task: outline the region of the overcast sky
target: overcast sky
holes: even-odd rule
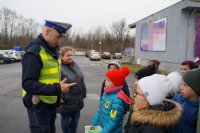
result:
[[[182,0],[0,0],[0,8],[6,7],[15,11],[18,15],[22,15],[26,18],[33,18],[37,23],[43,24],[45,19],[58,21],[71,23],[73,25],[72,30],[75,31],[86,32],[99,25],[106,27],[108,27],[114,22],[118,21],[123,18],[126,20],[127,24],[130,24],[163,9]]]

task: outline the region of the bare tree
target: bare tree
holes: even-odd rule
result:
[[[104,35],[104,28],[102,26],[98,26],[94,31],[93,40],[94,49],[100,51],[101,48],[104,43],[104,37],[103,39]]]
[[[32,19],[26,19],[22,16],[17,16],[16,12],[11,10],[7,8],[2,8],[0,11],[0,21],[1,27],[0,38],[1,44],[0,46],[5,49],[9,49],[13,47],[13,45],[17,43],[23,45],[24,45],[29,41],[31,40],[36,36],[38,27],[39,25]]]
[[[102,26],[97,26],[96,28],[92,28],[88,33],[84,34],[82,34],[78,32],[73,32],[73,33],[70,31],[66,32],[68,33],[64,38],[64,42],[63,46],[67,45],[75,48],[79,48],[87,50],[92,48],[98,50],[106,51],[114,53],[115,52],[119,52],[123,51],[125,47],[129,47],[130,46],[134,47],[134,38],[130,36],[126,23],[125,19],[122,19],[113,23],[112,23],[110,32],[107,30]],[[26,47],[28,42],[29,42],[38,35],[38,31],[40,24],[36,23],[34,19],[27,19],[20,15],[18,16],[15,11],[13,11],[7,8],[4,8],[0,9],[0,48],[11,48],[13,44],[21,44],[19,45],[25,48]]]
[[[122,44],[124,39],[126,35],[127,29],[127,27],[125,19],[121,19],[121,20],[114,22],[111,27],[111,30],[113,34],[119,42],[120,43]]]
[[[39,26],[38,22],[37,24],[33,19],[27,19],[25,20],[27,24],[27,28],[26,26],[27,30],[27,36],[29,36],[32,40],[35,36],[36,38],[37,32],[37,30]]]
[[[100,41],[101,41],[101,40],[103,36],[103,32],[104,30],[102,26],[98,26],[94,31],[94,33],[95,37],[94,35],[95,39],[96,39]]]
[[[94,45],[95,38],[92,32],[90,30],[88,33],[87,32],[85,36],[87,48],[85,49],[93,49]]]
[[[15,23],[16,23],[17,27],[16,28],[14,36],[15,37],[14,39],[14,43],[17,44],[18,44],[23,47],[26,47],[28,42],[30,41],[38,35],[38,32],[39,24],[34,21],[34,19],[26,19],[22,16],[20,15],[17,19]]]
[[[9,25],[10,29],[10,42],[9,43],[12,48],[13,40],[13,36],[14,32],[16,29],[17,28],[15,24],[17,17],[17,16],[16,12],[11,11],[10,16],[10,27]]]
[[[1,32],[2,30],[3,39],[4,41],[3,42],[5,47],[10,47],[8,46],[9,44],[9,27],[11,20],[10,16],[12,13],[12,11],[10,9],[6,8],[2,8],[0,11],[1,17],[0,18],[2,27]]]

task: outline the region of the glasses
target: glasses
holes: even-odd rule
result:
[[[133,93],[134,98],[135,97],[138,95],[139,95],[143,97],[145,96],[143,94],[136,91]]]

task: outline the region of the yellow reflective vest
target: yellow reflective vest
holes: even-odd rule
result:
[[[59,59],[57,60],[52,57],[52,56],[47,53],[45,49],[41,46],[41,49],[39,54],[41,58],[43,63],[43,67],[40,71],[40,73],[39,82],[47,84],[50,84],[59,83],[61,78],[60,73],[61,60]],[[43,102],[48,104],[52,104],[56,103],[57,100],[57,96],[51,96],[39,95],[39,99]],[[23,98],[26,94],[26,92],[23,88],[22,94]]]

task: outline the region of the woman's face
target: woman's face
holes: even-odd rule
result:
[[[137,83],[137,87],[135,93],[136,94],[133,94],[135,98],[134,101],[135,99],[134,104],[135,102],[134,106],[134,110],[136,111],[141,110],[147,108],[148,104],[148,102],[142,92],[139,86],[138,85]]]
[[[138,87],[138,80],[139,79],[135,78],[134,86]]]
[[[72,61],[72,51],[70,50],[65,53],[64,54],[61,58],[62,62],[68,64],[72,63],[73,59]]]

